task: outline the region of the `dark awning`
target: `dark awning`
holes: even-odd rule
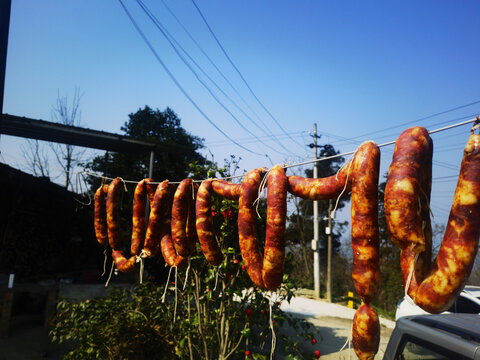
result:
[[[2,114],[0,125],[0,133],[8,135],[60,143],[115,152],[152,151],[156,148],[156,144],[129,138],[118,134],[72,126],[51,122],[6,114]]]

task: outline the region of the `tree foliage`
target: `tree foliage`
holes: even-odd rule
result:
[[[172,181],[181,180],[189,174],[189,163],[206,164],[205,158],[196,151],[203,147],[203,139],[190,134],[181,126],[181,120],[173,110],[167,107],[164,111],[156,110],[146,106],[144,108],[128,115],[129,119],[124,124],[121,129],[125,136],[135,139],[150,142],[156,144],[154,155],[153,178],[157,180],[168,179]],[[95,157],[91,162],[87,164],[87,168],[110,177],[122,176],[126,179],[141,179],[149,175],[150,153],[107,153],[103,156]]]

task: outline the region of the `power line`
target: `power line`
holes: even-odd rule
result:
[[[434,114],[430,115],[414,120],[409,121],[401,124],[379,130],[374,131],[366,133],[365,134],[354,137],[355,138],[359,138],[370,135],[401,127],[414,123],[416,123],[432,118],[436,116],[441,115],[457,110],[474,105],[480,103],[480,99],[476,101],[462,105],[442,111],[438,112]]]
[[[183,24],[180,20],[165,2],[166,1],[162,0],[163,5],[176,21],[185,32],[187,35],[197,47],[219,74],[232,89],[235,93],[261,123],[266,131],[271,135],[274,136],[273,133],[265,123],[248,103],[232,83],[225,75],[201,46],[200,45]]]
[[[213,126],[224,136],[228,139],[234,144],[248,152],[256,155],[269,157],[268,155],[259,153],[252,150],[238,143],[234,140],[228,135],[212,121],[191,97],[181,85],[162,60],[151,44],[130,13],[122,1],[123,0],[118,0],[127,15],[135,28],[144,41],[152,52],[158,62],[159,62],[170,78],[184,95],[203,117]]]
[[[288,134],[287,133],[276,118],[272,114],[260,100],[250,86],[240,71],[229,56],[217,37],[210,26],[206,19],[194,0],[192,2],[208,29],[227,59],[235,70],[241,79],[252,95],[258,103],[263,109],[274,121],[284,134]],[[291,140],[304,149],[304,146],[289,136],[290,140]]]
[[[141,0],[137,0],[138,4],[166,39],[178,56],[212,97],[234,120],[241,128],[253,137],[259,142],[261,142],[256,135],[243,125],[241,121],[227,108],[200,77],[199,75],[187,61],[178,50],[177,45],[186,55],[214,85],[228,99],[255,125],[261,130],[263,131],[243,110],[239,108],[233,100],[217,85],[215,81],[208,76],[198,64],[168,31],[161,23],[158,19]],[[275,152],[279,152],[276,149],[266,144],[262,144]],[[287,152],[288,149],[284,148]]]

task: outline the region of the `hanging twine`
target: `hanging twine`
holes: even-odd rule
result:
[[[171,272],[173,268],[174,267],[176,267],[177,266],[172,266],[172,267],[170,267],[169,273],[168,275],[166,284],[163,295],[162,294],[161,301],[163,303],[165,303],[165,298],[168,287],[168,286],[170,279]]]
[[[136,259],[137,264],[138,262],[140,263],[139,276],[139,283],[142,284],[143,282],[144,264],[144,260],[141,256],[137,256]]]
[[[191,264],[191,260],[192,259],[188,258],[188,266],[186,270],[185,282],[184,283],[183,288],[183,292],[186,288],[187,282],[188,280],[189,272]]]
[[[106,271],[107,255],[107,250],[105,247],[104,253],[104,257],[103,272],[101,275],[102,278],[105,275]]]
[[[418,258],[420,254],[416,252],[415,256],[414,261],[411,267],[408,278],[407,277],[407,282],[405,286],[405,298],[413,305],[414,305],[414,301],[413,300],[408,294],[408,292],[415,268],[416,263]]]
[[[105,288],[107,288],[109,284],[110,280],[111,279],[114,268],[114,264],[115,264],[113,260],[112,259],[112,263],[111,270],[109,276],[105,285]]]
[[[215,284],[213,289],[212,292],[214,292],[216,290],[218,282],[219,274],[219,266],[216,266]]]
[[[275,351],[276,343],[276,337],[273,325],[273,304],[273,292],[270,292],[269,307],[269,322],[272,335],[272,342],[270,356],[270,360],[272,360]]]

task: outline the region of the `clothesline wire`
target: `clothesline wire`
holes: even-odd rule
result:
[[[316,159],[314,159],[298,163],[292,164],[283,165],[282,168],[289,168],[311,164],[317,162],[324,161],[336,158],[354,154],[355,150],[346,152]],[[428,131],[429,134],[433,134],[439,132],[444,131],[461,126],[471,123],[478,122],[480,121],[480,116],[477,116],[476,118],[453,124],[440,128]],[[81,174],[96,177],[102,178],[106,180],[113,180],[114,178],[107,177],[94,173],[85,170],[79,173]],[[231,176],[218,178],[213,178],[213,180],[228,180],[237,178],[241,178],[245,176],[245,174]],[[396,140],[387,142],[377,145],[379,148],[395,144]],[[124,180],[125,183],[130,183],[135,184],[140,181],[128,180]],[[205,180],[203,179],[201,180],[192,180],[195,182],[201,182]],[[160,184],[160,182],[150,182],[150,184]],[[181,182],[168,182],[174,184],[178,184]]]

